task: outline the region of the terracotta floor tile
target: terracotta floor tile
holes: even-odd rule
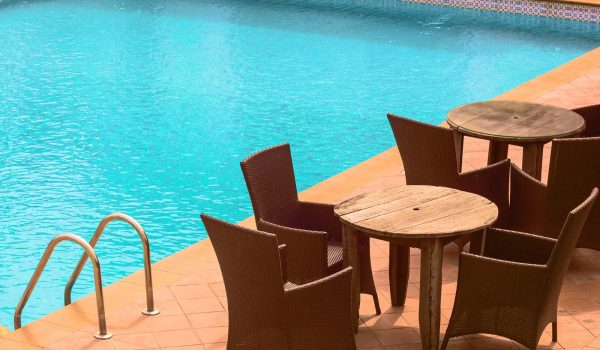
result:
[[[153,334],[156,341],[161,348],[168,347],[184,346],[195,345],[201,345],[202,343],[193,330],[189,329],[187,330],[180,330],[168,331],[154,332]]]
[[[413,328],[405,327],[406,328],[393,329],[373,330],[373,333],[378,340],[384,345],[392,345],[405,344],[416,343],[420,342],[420,336]]]
[[[38,350],[42,348],[36,346],[5,339],[0,338],[0,349],[5,350]]]
[[[226,350],[227,343],[215,343],[213,344],[206,344],[204,345],[206,350]]]
[[[558,343],[564,348],[585,346],[594,340],[595,337],[582,325],[577,320],[571,316],[558,316]]]
[[[224,283],[211,283],[209,285],[215,295],[219,297],[226,297],[226,292],[225,288]]]
[[[220,302],[222,306],[225,310],[228,310],[228,302],[226,297],[218,297],[218,299]]]
[[[402,328],[409,327],[409,325],[400,313],[391,313],[385,314],[385,313],[380,315],[364,316],[360,316],[364,324],[373,330],[380,329],[385,329]]]
[[[166,300],[161,302],[156,305],[156,306],[160,311],[160,315],[181,315],[184,313],[176,300]],[[138,303],[137,305],[140,309],[141,310],[146,306],[145,302],[141,302],[143,303]]]
[[[167,285],[171,283],[182,279],[185,275],[168,272],[160,270],[152,270],[152,276],[153,284],[154,288],[160,288]],[[134,284],[145,286],[145,276],[143,270],[140,270],[124,278],[125,281]]]
[[[197,335],[204,344],[219,343],[226,342],[228,334],[228,327],[210,327],[208,328],[200,328],[195,330]]]
[[[359,329],[358,333],[355,336],[356,343],[358,348],[367,348],[371,347],[380,346],[382,345],[379,341],[375,336],[373,332],[367,328],[368,329]]]
[[[54,324],[62,328],[75,329],[79,329],[86,326],[97,326],[98,322],[98,318],[97,315],[91,314],[86,314],[75,311],[72,306],[67,306],[52,313],[45,317],[44,321],[49,323]]]
[[[191,329],[192,327],[186,315],[157,315],[155,316],[149,317],[144,321],[151,331],[163,331],[172,330]]]
[[[195,314],[199,313],[208,312],[223,311],[224,307],[223,306],[217,297],[212,297],[208,298],[188,299],[183,300],[179,300],[179,304],[182,310],[187,314]]]
[[[228,311],[220,311],[218,312],[210,312],[195,314],[187,314],[188,318],[193,328],[199,328],[216,327],[228,326]]]
[[[122,346],[126,345],[125,344],[133,346],[136,349],[143,349],[158,348],[158,345],[151,332],[146,333],[130,334],[125,334],[115,335],[112,340],[116,342],[124,343]]]
[[[215,294],[208,284],[208,283],[204,284],[184,285],[179,285],[171,286],[170,288],[177,300],[192,299],[212,297],[216,296]]]
[[[176,300],[175,297],[171,291],[169,287],[162,287],[164,288],[155,289],[154,292],[154,299],[156,303],[160,303],[162,301],[167,301]]]
[[[5,339],[12,340],[40,347],[48,346],[59,340],[67,337],[67,336],[73,332],[55,325],[38,320],[28,325],[28,327],[24,327],[5,336]]]
[[[168,347],[164,347],[160,350],[204,350],[206,349],[204,345],[189,345],[191,346],[186,346]]]
[[[81,349],[90,350],[115,350],[115,346],[112,339],[108,340],[98,340],[91,337],[86,338],[72,339],[65,339],[52,344],[44,349],[51,350]]]

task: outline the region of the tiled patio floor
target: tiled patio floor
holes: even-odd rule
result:
[[[105,288],[108,328],[115,335],[111,340],[99,341],[92,337],[97,330],[97,322],[94,295],[88,296],[0,339],[0,350],[45,348],[61,350],[76,349],[224,349],[227,336],[227,302],[217,262],[209,241],[205,240],[154,264],[153,271],[156,290],[156,305],[162,312],[159,316],[147,317],[140,314],[144,306],[144,283],[142,270]],[[384,313],[380,316],[373,316],[374,309],[370,297],[362,299],[360,329],[356,337],[359,349],[420,349],[418,325],[418,282],[419,250],[412,251],[410,283],[406,306],[399,308],[390,307],[387,273],[388,264],[386,244],[372,239],[372,260],[378,292]],[[540,349],[600,349],[600,251],[578,250],[573,260],[561,294],[558,325],[559,343],[552,344],[548,333],[542,339]],[[499,97],[551,103],[569,107],[600,102],[600,49]],[[401,163],[397,150],[391,149],[304,192],[301,197],[324,202],[334,202],[357,193],[399,185],[404,182]],[[451,245],[445,249],[443,276],[442,331],[451,311],[457,273],[457,249]],[[521,347],[512,342],[497,338],[482,336],[470,336],[451,341],[451,349],[517,349]],[[464,170],[484,166],[487,155],[487,143],[468,138],[465,143]],[[521,159],[520,150],[511,148],[510,157],[518,163]],[[547,169],[548,155],[546,151],[544,165]],[[243,223],[251,226],[251,219]]]

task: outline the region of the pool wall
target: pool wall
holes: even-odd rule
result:
[[[586,4],[577,3],[555,2],[551,2],[531,0],[403,0],[403,1],[465,8],[530,15],[593,22],[600,22],[600,6],[590,6]]]
[[[566,19],[581,21],[600,23],[600,0],[561,0],[551,1],[529,0],[331,0],[336,3],[350,4],[369,7],[397,8],[401,4],[406,2],[455,7],[483,10],[496,12],[509,13]]]

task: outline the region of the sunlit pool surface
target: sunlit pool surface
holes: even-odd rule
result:
[[[287,141],[291,143],[300,190],[313,185],[394,145],[384,113],[389,111],[432,123],[440,123],[449,109],[459,104],[491,98],[600,45],[597,24],[403,3],[364,1],[354,3],[305,0],[272,1],[198,0],[169,1],[57,0],[58,1],[0,2],[0,324],[12,326],[13,311],[49,239],[60,232],[73,232],[89,238],[102,216],[118,210],[138,218],[150,236],[155,261],[206,237],[198,216],[203,211],[234,222],[252,214],[239,166],[239,160],[262,147]],[[135,233],[122,224],[113,224],[97,247],[106,283],[113,282],[142,267],[141,245]],[[51,261],[23,315],[26,322],[62,306],[62,290],[81,252],[74,245],[64,244]],[[94,291],[89,265],[76,286],[76,297]]]

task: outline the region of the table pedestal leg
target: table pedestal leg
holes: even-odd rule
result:
[[[508,148],[509,144],[508,143],[490,140],[489,144],[488,159],[488,165],[490,165],[508,158]]]
[[[345,225],[343,227],[343,234],[342,238],[343,242],[344,265],[352,267],[352,312],[353,326],[355,334],[358,330],[358,323],[360,303],[360,275],[359,271],[360,267],[359,260],[358,232],[352,228]]]
[[[453,129],[454,142],[456,155],[457,165],[457,169],[459,173],[462,172],[462,163],[463,153],[464,135],[461,133],[454,130]]]
[[[441,239],[424,239],[421,245],[421,264],[420,287],[419,312],[419,323],[423,350],[437,350],[439,346],[441,295],[441,280],[443,253],[443,245]]]
[[[405,304],[410,268],[410,248],[404,245],[392,243],[390,243],[389,250],[389,277],[391,301],[393,306],[401,306]]]
[[[539,143],[530,143],[523,146],[523,158],[522,167],[523,171],[535,178],[539,180],[541,179],[542,162],[543,150],[544,145]]]

